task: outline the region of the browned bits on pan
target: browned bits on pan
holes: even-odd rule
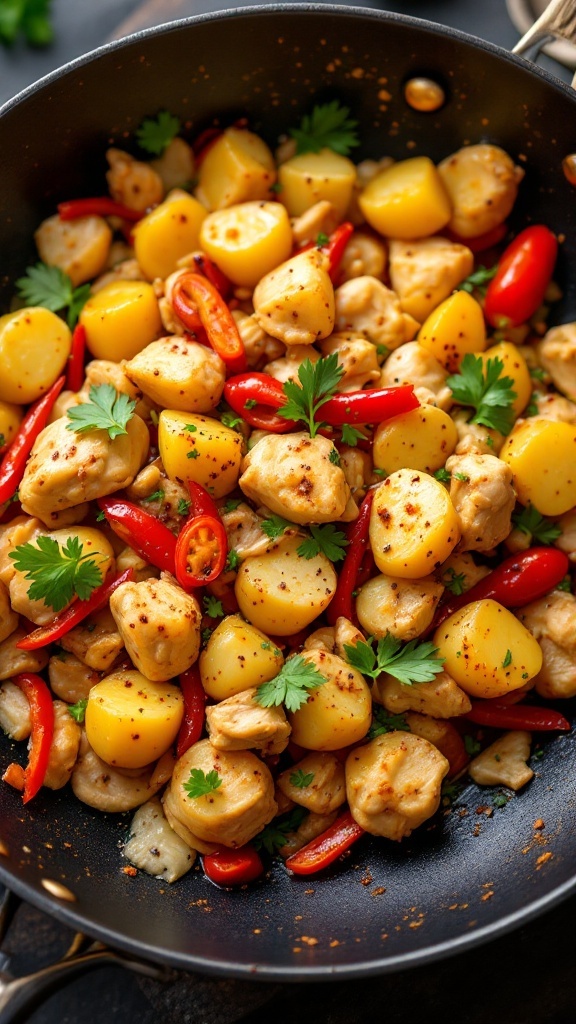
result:
[[[65,885],[55,880],[48,878],[42,878],[41,881],[42,886],[52,895],[67,902],[76,902],[77,898]]]
[[[446,95],[444,90],[438,83],[431,79],[422,77],[415,77],[406,82],[404,89],[404,97],[409,106],[420,112],[432,112],[441,108],[444,104],[446,100]]]
[[[576,153],[570,154],[563,159],[562,164],[562,169],[567,180],[571,185],[576,187]]]
[[[8,847],[4,841],[0,839],[0,856],[8,857],[9,855],[9,851]]]

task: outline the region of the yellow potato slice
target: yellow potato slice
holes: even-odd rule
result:
[[[206,216],[206,210],[198,200],[184,191],[175,188],[166,199],[135,225],[133,232],[135,256],[143,272],[149,280],[159,277],[164,279],[177,269],[178,261],[199,247],[199,236],[202,223]]]
[[[446,412],[432,405],[425,405],[406,413],[401,414],[378,425],[374,435],[373,450],[373,459],[375,467],[390,473],[405,468],[432,473],[443,466],[446,460],[453,452],[458,441],[458,434],[454,422]]]
[[[86,331],[86,346],[95,358],[118,362],[123,359],[131,359],[157,337],[162,328],[158,303],[152,285],[142,281],[112,281],[89,298],[82,310],[80,320]]]
[[[281,186],[280,199],[287,209],[291,217],[298,217],[320,201],[329,201],[339,219],[344,217],[350,203],[356,176],[356,169],[352,161],[328,148],[324,148],[316,153],[304,153],[291,158],[279,167],[278,180]]]
[[[486,332],[483,311],[476,299],[464,290],[458,290],[446,299],[429,315],[419,331],[417,339],[420,344],[435,356],[449,373],[457,372],[464,354],[482,352],[486,346]]]
[[[17,404],[27,404],[33,402],[46,392],[63,370],[70,352],[71,342],[71,333],[65,322],[54,313],[42,307],[27,307],[14,313],[0,317],[0,401]]]
[[[369,183],[361,194],[358,201],[362,212],[370,226],[383,235],[399,239],[423,238],[434,234],[447,224],[451,216],[451,205],[446,190],[435,166],[428,157],[421,156],[398,162],[378,173]]]
[[[177,482],[193,481],[202,485],[215,498],[223,497],[233,490],[238,480],[243,452],[243,439],[241,435],[212,418],[174,410],[164,410],[160,413],[158,434],[160,453],[168,477]]]
[[[561,515],[576,506],[576,426],[568,423],[534,418],[529,418],[516,426],[505,442],[500,453],[500,458],[509,465],[513,475],[513,482],[519,501],[524,505],[533,504],[543,516],[554,516]]]
[[[284,206],[277,202],[254,201],[238,204],[209,214],[203,224],[200,233],[200,244],[202,248],[234,284],[253,288],[262,277],[289,258],[292,248],[292,232],[288,215]]]
[[[281,652],[263,632],[246,622],[238,615],[229,615],[219,623],[211,635],[205,650],[201,653],[199,664],[202,683],[208,695],[219,702],[252,687],[257,686],[272,679],[279,673],[284,660]]]
[[[372,704],[370,690],[362,675],[341,658],[326,651],[314,650],[304,653],[305,661],[313,665],[327,681],[320,686],[310,690],[307,702],[288,716],[292,729],[291,740],[309,750],[326,751],[342,749],[364,738],[370,726],[372,714]]]
[[[275,164],[273,155],[264,141],[255,134],[244,129],[228,128],[222,134],[209,148],[200,166],[198,194],[211,210],[221,209],[244,201],[267,198],[271,186],[276,180]]]

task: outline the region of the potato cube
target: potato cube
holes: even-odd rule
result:
[[[328,148],[324,148],[316,153],[304,153],[291,158],[280,166],[278,173],[278,179],[281,186],[280,199],[292,217],[298,217],[321,200],[330,202],[339,220],[344,217],[350,202],[356,178],[356,168],[350,160]]]
[[[200,168],[198,195],[210,210],[217,210],[250,200],[267,198],[271,185],[277,180],[273,155],[263,140],[253,133],[243,129],[227,128],[208,150],[202,161]]]
[[[372,179],[360,195],[358,200],[361,210],[370,226],[383,235],[400,239],[415,239],[434,234],[447,224],[451,216],[451,204],[439,174],[431,159],[421,156],[398,162],[383,170]]]
[[[206,215],[206,210],[198,200],[180,189],[176,189],[169,194],[166,199],[137,223],[133,230],[135,255],[139,265],[148,279],[165,278],[177,269],[178,261],[199,247],[199,235],[202,223]]]
[[[277,202],[252,201],[238,204],[209,214],[203,224],[200,233],[200,246],[234,284],[253,288],[262,277],[289,258],[292,248],[292,235],[290,223],[285,207]]]

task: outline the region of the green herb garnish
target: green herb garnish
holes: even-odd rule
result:
[[[160,156],[179,132],[181,127],[180,120],[166,111],[161,111],[155,119],[149,118],[144,120],[136,132],[136,137],[140,147],[149,153]]]
[[[291,773],[289,777],[290,784],[297,788],[302,789],[311,785],[314,779],[314,772],[306,773],[301,769],[298,769]]]
[[[449,376],[445,382],[451,390],[455,401],[464,406],[472,407],[475,411],[470,421],[498,431],[505,435],[509,433],[513,425],[515,417],[513,403],[517,395],[513,389],[514,383],[513,379],[507,376],[502,376],[505,364],[498,358],[488,359],[485,365],[482,359],[468,352],[462,360],[459,374]]]
[[[384,707],[374,704],[372,723],[366,738],[369,740],[373,739],[380,735],[395,731],[412,731],[406,720],[405,715],[401,714],[395,715],[388,712]]]
[[[90,295],[90,284],[83,284],[75,289],[69,276],[58,267],[52,266],[39,262],[34,266],[28,267],[24,276],[15,281],[18,294],[28,306],[40,306],[58,314],[61,311],[68,310],[67,319],[68,326],[73,329],[80,313]]]
[[[297,831],[309,812],[303,807],[297,807],[287,815],[277,818],[263,829],[252,841],[252,845],[258,850],[263,848],[272,856],[288,842],[288,835]]]
[[[557,524],[546,518],[532,505],[528,505],[512,515],[512,521],[517,529],[543,544],[548,545],[561,536],[562,532],[561,527]]]
[[[126,394],[118,392],[111,384],[91,385],[89,392],[89,401],[68,409],[67,416],[72,422],[66,425],[69,430],[80,433],[101,429],[107,431],[109,436],[113,440],[118,436],[127,434],[126,426],[133,416],[137,401],[131,400]]]
[[[216,791],[222,784],[222,779],[214,769],[206,774],[201,769],[193,768],[191,770],[189,780],[183,784],[183,787],[189,797],[195,799]]]
[[[25,579],[32,581],[27,593],[30,600],[42,600],[57,612],[63,609],[76,596],[81,600],[87,600],[91,594],[102,582],[102,573],[90,554],[83,554],[83,547],[78,537],[69,537],[62,546],[53,537],[40,536],[33,542],[28,542],[15,548],[9,555],[13,560],[15,568],[25,574]]]
[[[297,153],[318,152],[324,148],[328,148],[341,155],[347,156],[351,149],[359,145],[359,141],[356,131],[358,125],[357,121],[349,117],[350,111],[348,107],[340,105],[339,101],[335,100],[326,104],[314,106],[312,113],[303,117],[299,128],[290,130],[290,135],[297,141]]]
[[[344,368],[338,361],[338,353],[333,353],[325,358],[321,358],[313,364],[308,358],[300,365],[298,371],[299,385],[293,381],[286,381],[283,385],[283,390],[287,398],[287,403],[277,411],[280,416],[293,421],[302,421],[307,425],[311,438],[315,437],[318,430],[327,424],[315,420],[315,414],[333,395],[344,372]]]
[[[311,536],[306,538],[297,549],[297,554],[308,560],[322,553],[334,563],[345,558],[345,549],[348,544],[345,534],[337,529],[333,524],[317,525],[312,524],[310,528]]]
[[[287,660],[276,677],[269,681],[259,686],[254,699],[260,706],[265,707],[279,706],[283,703],[289,711],[296,711],[308,701],[309,691],[323,685],[327,680],[318,670],[313,663],[307,661],[300,655],[295,655]]]
[[[405,644],[387,632],[386,636],[378,640],[376,652],[369,642],[360,641],[353,645],[344,645],[344,651],[347,659],[351,665],[370,678],[375,679],[384,672],[396,678],[404,685],[433,681],[436,675],[443,671],[444,659],[436,656],[438,649],[429,641],[422,642],[412,640]]]

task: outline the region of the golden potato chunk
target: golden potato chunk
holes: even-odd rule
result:
[[[384,236],[406,239],[412,239],[434,234],[447,224],[451,216],[451,204],[441,178],[433,163],[428,157],[420,156],[397,162],[379,172],[368,184],[360,195],[358,201],[361,210],[370,226]]]
[[[181,724],[184,711],[183,696],[178,686],[165,682],[151,681],[137,671],[120,671],[109,675],[91,689],[86,710],[86,732],[89,743],[97,755],[108,764],[123,768],[141,768],[153,762],[169,749],[176,737]]]
[[[350,202],[356,178],[356,168],[350,160],[328,148],[324,148],[315,153],[309,152],[296,155],[279,166],[278,181],[281,186],[280,199],[291,217],[298,217],[320,200],[330,201],[339,220],[343,219]]]
[[[379,424],[374,434],[373,445],[373,460],[375,466],[389,473],[405,468],[422,471],[431,474],[443,466],[456,447],[458,436],[456,427],[450,416],[440,408],[432,405],[423,405],[409,412],[398,415]]]
[[[232,127],[226,129],[206,153],[201,163],[197,193],[202,202],[211,210],[218,210],[238,203],[268,198],[270,187],[274,184],[276,177],[274,158],[270,150],[261,138],[249,131]]]
[[[175,189],[166,198],[135,225],[133,230],[135,257],[145,276],[150,280],[157,278],[165,279],[177,269],[180,260],[198,248],[201,227],[206,215],[206,210],[196,198],[179,189]]]
[[[157,298],[151,285],[143,281],[113,281],[101,288],[87,300],[80,315],[80,320],[86,331],[86,344],[92,355],[99,359],[117,362],[123,359],[130,359],[148,345],[160,332],[162,327]]]
[[[214,498],[220,498],[230,493],[237,484],[243,452],[243,436],[213,418],[165,408],[160,414],[158,434],[160,453],[165,470],[171,480],[181,484],[191,480],[204,486]]]
[[[370,727],[372,708],[370,690],[363,676],[341,657],[324,650],[307,650],[302,656],[307,663],[313,665],[326,681],[316,688],[309,690],[308,700],[295,712],[289,714],[289,720],[292,726],[292,740],[306,749],[316,751],[334,751],[353,744],[364,738]]]
[[[42,307],[27,307],[0,317],[0,365],[2,369],[0,376],[0,401],[13,404],[27,404],[35,401],[50,388],[65,367],[71,349],[71,333],[65,322],[51,311]]]
[[[556,422],[532,417],[519,423],[508,437],[501,450],[500,457],[511,469],[518,500],[524,505],[532,504],[543,516],[559,516],[576,506],[576,426],[563,422]]]
[[[402,641],[408,641],[417,637],[431,624],[437,604],[444,590],[444,586],[431,578],[423,579],[406,579],[381,574],[374,577],[360,588],[356,601],[356,612],[361,626],[370,634],[378,638],[386,636],[388,632]]]
[[[279,673],[284,661],[281,651],[268,638],[265,633],[246,622],[238,615],[228,615],[216,626],[200,656],[199,664],[202,683],[207,694],[216,701],[221,701],[272,679]]]
[[[200,236],[200,246],[234,284],[254,288],[260,279],[289,258],[292,250],[292,236],[289,218],[284,206],[277,202],[253,201],[235,205],[209,214],[202,225]]]

